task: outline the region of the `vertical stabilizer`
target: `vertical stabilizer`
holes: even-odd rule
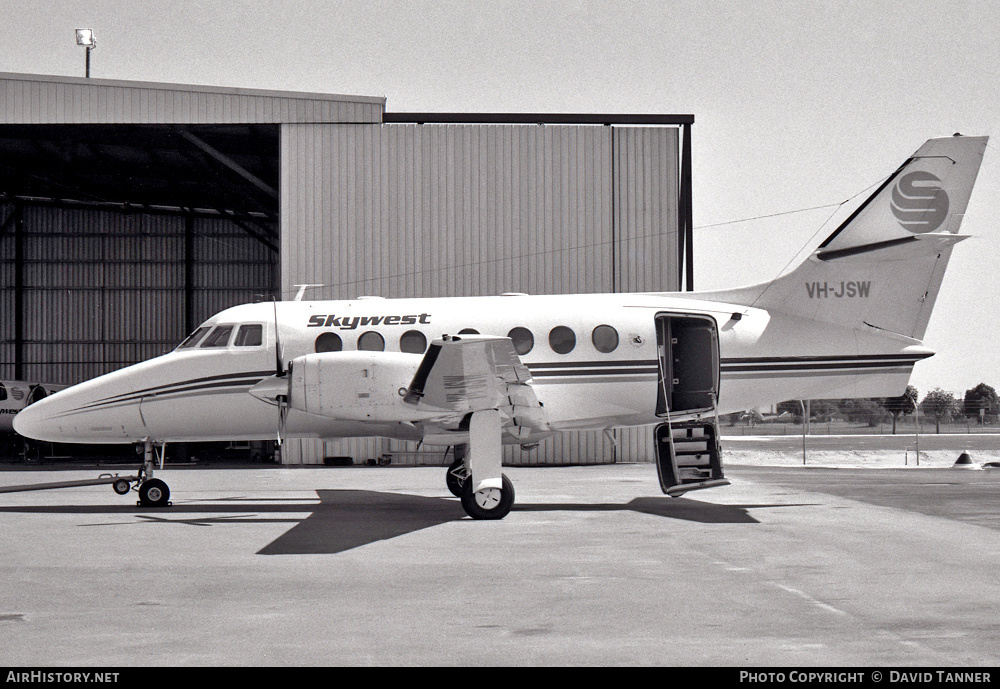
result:
[[[872,328],[922,340],[954,244],[967,237],[958,233],[983,157],[988,137],[954,137],[928,140],[906,161],[796,269],[770,283],[698,296],[754,306],[828,323],[857,328]]]

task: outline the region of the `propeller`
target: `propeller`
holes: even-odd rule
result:
[[[277,311],[277,304],[276,300],[272,300],[274,316],[275,336],[276,377],[283,377],[285,374],[283,367],[281,342]]]
[[[275,398],[278,408],[279,416],[277,434],[277,443],[280,448],[283,443],[283,438],[285,434],[290,388],[290,382],[285,380],[288,384],[285,395],[277,394]],[[283,353],[280,335],[280,330],[277,311],[277,301],[273,300],[275,335],[276,378],[283,381],[286,378],[287,372],[284,368],[283,361]]]
[[[290,379],[288,375],[291,369],[291,364],[285,371],[283,359],[283,350],[281,341],[276,302],[274,302],[275,350],[275,374],[260,381],[249,390],[250,394],[263,401],[278,406],[277,442],[280,447],[285,436],[286,423],[289,407],[290,385]]]

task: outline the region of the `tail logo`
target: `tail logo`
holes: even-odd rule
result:
[[[894,187],[891,196],[891,207],[893,213],[903,228],[913,233],[924,233],[936,230],[946,219],[949,207],[949,197],[942,187],[940,179],[927,171],[914,171],[903,176]]]

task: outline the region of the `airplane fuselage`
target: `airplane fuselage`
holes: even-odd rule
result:
[[[478,334],[511,337],[521,359],[531,372],[533,386],[551,432],[659,424],[667,413],[686,413],[663,403],[663,388],[670,357],[658,319],[667,316],[700,318],[714,334],[709,340],[683,351],[712,377],[720,415],[793,398],[898,395],[916,361],[931,353],[913,340],[845,329],[734,304],[701,300],[694,294],[617,294],[406,299],[364,298],[346,301],[297,301],[249,304],[224,310],[205,323],[199,340],[162,356],[75,386],[52,402],[46,420],[51,439],[66,442],[117,443],[151,439],[160,442],[274,439],[278,421],[276,407],[248,393],[252,387],[276,372],[276,361],[289,362],[311,353],[357,351],[395,353],[392,366],[379,368],[380,378],[359,404],[380,405],[381,413],[359,418],[334,418],[291,408],[283,426],[287,437],[329,438],[374,435],[434,442],[421,417],[405,405],[399,392],[411,382],[427,344],[443,335]],[[240,342],[236,334],[242,325],[258,328],[259,338]],[[218,326],[234,326],[224,342],[211,342]],[[716,412],[702,403],[696,413]]]

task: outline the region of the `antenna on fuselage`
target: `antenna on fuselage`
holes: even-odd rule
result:
[[[293,300],[296,301],[301,301],[305,294],[306,290],[313,288],[317,288],[326,286],[323,284],[298,284],[294,285],[299,289],[298,290]]]

